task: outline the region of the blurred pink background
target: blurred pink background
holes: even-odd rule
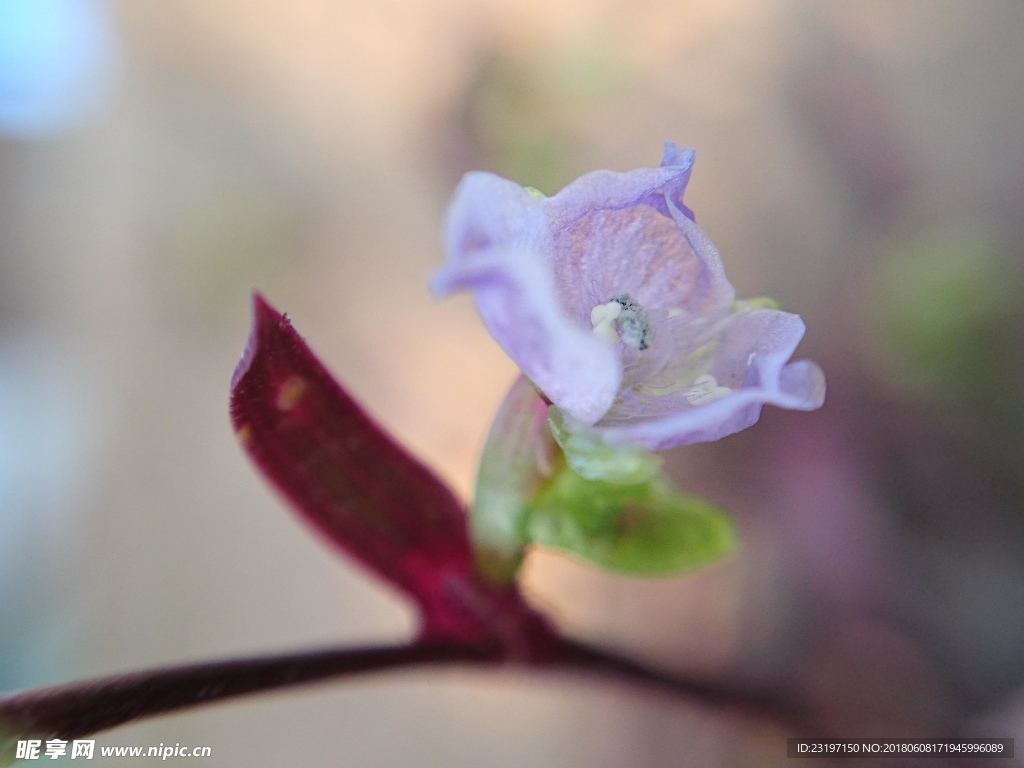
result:
[[[740,296],[773,295],[810,328],[798,356],[818,359],[830,380],[829,402],[817,413],[768,412],[749,433],[670,453],[669,465],[683,490],[704,494],[735,512],[746,544],[734,559],[689,577],[651,582],[610,576],[550,552],[529,558],[524,588],[569,633],[672,670],[758,682],[810,696],[824,721],[851,736],[932,736],[951,730],[1024,738],[1024,406],[1024,315],[1021,236],[1024,232],[1024,5],[1007,2],[662,0],[385,0],[375,3],[320,0],[128,0],[109,3],[118,47],[116,83],[96,110],[54,135],[0,137],[0,683],[12,689],[172,662],[335,644],[397,641],[413,631],[410,607],[319,544],[261,481],[236,444],[226,416],[228,381],[247,334],[250,290],[260,288],[368,409],[467,498],[485,431],[516,370],[486,333],[467,297],[436,305],[425,286],[443,257],[439,233],[446,201],[463,171],[489,169],[551,194],[583,171],[657,165],[666,138],[699,151],[687,200],[720,250]],[[99,737],[100,744],[210,744],[216,766],[783,766],[786,733],[642,691],[578,679],[491,674],[402,673],[296,691],[131,726]]]

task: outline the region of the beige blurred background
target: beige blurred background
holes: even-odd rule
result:
[[[53,138],[0,138],[0,429],[7,429],[10,490],[0,501],[0,664],[4,687],[23,687],[165,663],[333,644],[395,641],[412,633],[410,607],[316,542],[254,472],[235,443],[227,418],[227,384],[247,333],[250,290],[263,290],[364,405],[468,499],[483,435],[516,370],[482,328],[467,297],[436,305],[425,286],[443,257],[438,233],[447,198],[463,171],[484,167],[550,193],[586,170],[657,165],[666,138],[699,150],[687,200],[721,252],[741,296],[774,295],[810,328],[799,355],[818,358],[830,379],[830,402],[816,415],[771,412],[748,434],[671,454],[679,484],[735,510],[746,542],[737,558],[693,576],[656,583],[613,577],[552,554],[537,554],[526,567],[525,588],[569,633],[671,669],[750,681],[810,695],[825,720],[853,736],[933,735],[951,728],[1024,739],[1024,534],[1021,516],[1021,246],[1024,223],[1024,7],[1015,2],[726,0],[416,0],[127,0],[110,4],[121,52],[118,84],[97,114]],[[468,673],[387,675],[267,697],[132,726],[101,736],[99,744],[210,744],[216,766],[782,766],[787,733],[647,693],[592,681]]]

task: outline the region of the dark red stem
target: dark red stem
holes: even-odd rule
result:
[[[477,651],[463,647],[441,644],[410,644],[393,647],[347,648],[305,652],[249,659],[220,661],[150,670],[27,691],[0,699],[0,727],[10,732],[68,738],[83,736],[112,728],[135,720],[257,693],[350,675],[414,666],[488,661],[487,657]]]
[[[753,689],[716,680],[671,676],[643,666],[631,660],[570,640],[562,640],[559,664],[563,669],[574,669],[625,682],[656,688],[697,704],[779,724],[796,733],[816,733],[821,730],[812,723],[809,706],[792,696],[775,691]]]
[[[92,734],[141,719],[252,694],[351,675],[416,666],[462,665],[498,665],[499,654],[460,645],[430,642],[388,647],[334,649],[242,660],[231,660],[150,670],[29,691],[0,698],[0,729],[10,734],[71,738]],[[626,660],[572,641],[564,641],[548,661],[531,665],[533,669],[575,670],[659,688],[695,703],[785,724],[793,733],[805,731],[806,711],[785,699],[709,683],[665,676]]]

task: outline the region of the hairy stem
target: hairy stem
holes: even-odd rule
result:
[[[457,645],[417,643],[390,647],[329,649],[249,659],[217,661],[198,664],[155,669],[33,690],[0,699],[0,729],[15,733],[73,738],[109,729],[136,720],[248,695],[346,676],[403,667],[488,661],[488,657],[476,650]]]
[[[399,646],[333,649],[240,660],[230,660],[150,670],[29,691],[0,698],[0,730],[9,734],[75,738],[110,729],[136,720],[245,696],[340,677],[417,666],[501,664],[499,654],[455,644],[418,642]],[[706,682],[671,677],[573,641],[563,640],[548,662],[531,664],[533,670],[572,670],[658,688],[694,703],[775,722],[797,730],[806,723],[806,711],[784,698]]]

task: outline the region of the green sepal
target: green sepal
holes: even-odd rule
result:
[[[567,551],[589,562],[620,573],[652,577],[672,576],[707,564],[731,554],[738,546],[737,533],[729,517],[708,501],[678,493],[661,474],[643,483],[627,485],[589,480],[566,467],[535,498],[531,508],[527,532],[530,539],[540,545]]]
[[[552,435],[563,451],[570,467],[580,476],[589,480],[628,485],[643,483],[656,476],[661,471],[662,461],[657,455],[643,449],[627,448],[608,445],[596,431],[575,422],[557,407],[551,407],[548,413],[548,421]]]
[[[530,504],[541,488],[564,464],[547,425],[548,407],[527,377],[520,376],[505,397],[489,432],[479,464],[474,500],[470,514],[470,526],[479,574],[491,582],[510,583],[519,569],[527,543],[526,522]]]

